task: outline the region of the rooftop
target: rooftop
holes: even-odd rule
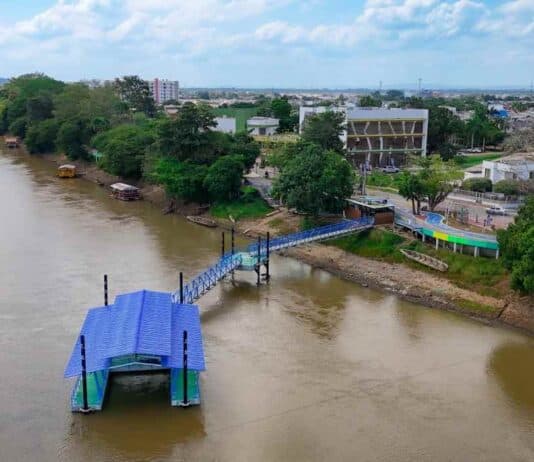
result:
[[[136,354],[155,355],[162,357],[161,366],[167,368],[183,368],[183,349],[182,334],[185,329],[188,333],[188,369],[201,371],[205,369],[200,320],[197,305],[173,304],[170,293],[143,290],[117,296],[113,305],[92,308],[88,312],[80,333],[85,336],[87,364],[87,373],[108,369],[113,358]],[[65,370],[65,378],[81,375],[81,361],[80,342],[79,336]]]

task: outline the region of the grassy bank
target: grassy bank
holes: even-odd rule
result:
[[[481,164],[485,160],[494,160],[503,156],[499,153],[493,153],[491,154],[485,154],[469,156],[458,156],[454,158],[456,162],[462,169],[466,169],[471,167],[475,165]]]
[[[246,130],[246,121],[257,114],[258,109],[257,107],[247,108],[238,108],[229,107],[225,108],[213,108],[212,110],[215,116],[220,117],[220,116],[235,117],[236,119],[236,131],[242,131]]]
[[[441,249],[437,251],[432,247],[416,240],[410,240],[389,231],[375,228],[371,230],[332,241],[331,244],[346,251],[365,257],[393,263],[402,263],[413,268],[441,275],[460,287],[473,290],[484,295],[497,296],[502,295],[503,289],[507,291],[507,273],[499,260],[488,258],[475,258]],[[439,273],[425,266],[407,259],[399,252],[402,248],[414,250],[440,259],[448,264],[450,269],[445,273]]]
[[[231,216],[236,221],[244,219],[255,219],[264,217],[267,214],[272,211],[272,208],[261,198],[256,190],[248,185],[242,188],[240,197],[234,201],[214,204],[210,209],[210,214],[216,218],[227,219]]]

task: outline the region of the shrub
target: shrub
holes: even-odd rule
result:
[[[21,138],[24,138],[26,134],[27,126],[27,121],[26,117],[20,117],[16,119],[9,125],[8,130],[10,133]]]
[[[494,192],[504,194],[508,196],[518,195],[520,191],[520,182],[516,180],[501,180],[494,185]]]
[[[59,128],[58,122],[54,119],[48,119],[38,123],[32,124],[27,131],[25,142],[30,153],[42,153],[54,151],[56,138]]]
[[[472,178],[465,180],[462,184],[462,188],[466,190],[478,192],[490,192],[492,189],[492,183],[490,179],[486,178]]]

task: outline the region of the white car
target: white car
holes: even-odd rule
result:
[[[397,167],[389,165],[389,166],[384,167],[380,170],[384,173],[398,173],[399,171],[399,169]]]
[[[506,215],[509,213],[508,212],[504,207],[496,205],[493,205],[485,209],[488,215]]]

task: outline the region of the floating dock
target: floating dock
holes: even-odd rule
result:
[[[144,290],[118,296],[112,305],[93,308],[89,310],[77,341],[65,370],[65,377],[77,377],[71,399],[72,411],[88,412],[102,409],[105,398],[110,375],[121,373],[141,373],[149,371],[168,371],[170,376],[170,403],[174,406],[187,406],[200,403],[199,373],[205,369],[205,365],[198,307],[194,305],[172,303],[171,293],[154,292]]]

